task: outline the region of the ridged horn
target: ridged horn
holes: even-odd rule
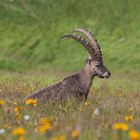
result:
[[[74,34],[66,34],[62,36],[61,39],[64,38],[70,38],[75,40],[82,44],[89,53],[90,55],[93,59],[98,59],[95,57],[97,57],[95,53],[95,51],[91,44],[82,37],[78,35]]]
[[[102,54],[100,49],[100,45],[98,43],[96,39],[92,33],[85,29],[81,28],[82,29],[74,29],[73,32],[76,32],[77,31],[82,33],[86,35],[91,42],[91,43],[95,50],[96,54],[98,58],[98,59],[102,60]]]

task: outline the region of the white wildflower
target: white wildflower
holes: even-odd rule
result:
[[[4,133],[5,133],[5,129],[1,128],[0,131],[0,135]]]
[[[28,115],[24,115],[24,120],[28,121],[30,118],[30,116]]]
[[[95,116],[96,115],[100,115],[100,111],[99,108],[96,108],[94,111]]]

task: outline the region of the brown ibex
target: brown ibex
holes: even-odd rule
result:
[[[86,63],[84,67],[81,70],[81,71],[73,75],[69,76],[65,78],[60,82],[43,89],[37,92],[26,97],[26,100],[31,98],[32,99],[37,99],[42,102],[40,103],[44,103],[48,100],[68,100],[74,97],[75,98],[79,101],[85,101],[87,98],[89,91],[91,87],[92,83],[94,77],[97,76],[101,78],[109,78],[111,74],[104,65],[103,62],[102,54],[100,48],[100,47],[92,33],[88,31],[85,29],[74,29],[72,33],[63,35],[61,38],[69,38],[73,39],[77,41],[83,45],[90,55],[90,58],[86,59]],[[87,41],[82,37],[79,35],[74,34],[74,32],[80,32],[87,36],[89,40],[90,41]]]

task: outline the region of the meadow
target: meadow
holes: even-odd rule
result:
[[[0,1],[0,139],[5,140],[66,140],[140,140],[140,52],[140,42],[139,38],[140,34],[140,23],[139,0],[110,0],[106,1],[88,0],[56,0],[58,1],[50,0],[27,0],[5,0]],[[60,36],[71,31],[75,28],[85,27],[94,33],[101,47],[105,64],[112,74],[111,78],[107,79],[103,79],[95,78],[86,103],[77,103],[74,101],[63,104],[58,103],[54,104],[48,103],[41,105],[35,100],[24,102],[24,99],[27,95],[63,79],[65,77],[80,70],[85,62],[85,58],[89,55],[80,44],[73,41],[67,40],[59,40]]]
[[[140,85],[139,87],[140,80],[135,78],[125,77],[112,76],[109,80],[101,80],[97,78],[95,80],[87,101],[87,102],[79,104],[75,102],[68,102],[64,104],[57,103],[53,105],[49,103],[45,105],[36,104],[32,100],[28,105],[23,101],[26,95],[44,87],[61,79],[63,75],[57,74],[53,74],[45,72],[41,72],[21,73],[1,72],[2,75],[0,85],[0,97],[1,95],[0,108],[1,106],[0,115],[1,115],[0,122],[1,129],[5,130],[4,134],[0,134],[1,139],[6,140],[12,139],[14,140],[23,138],[33,140],[38,139],[63,140],[67,139],[92,140],[100,139],[103,140],[117,140],[130,139],[134,137],[138,140],[139,136],[134,135],[139,135],[140,127],[139,128],[140,120],[140,102],[139,104],[140,96]],[[40,120],[43,118],[47,119],[47,124],[40,126]],[[21,127],[27,132],[24,135],[21,130],[17,130]],[[12,133],[16,128],[17,131],[15,135]],[[134,130],[136,131],[131,137],[130,134]],[[51,126],[48,126],[48,119],[50,120]],[[118,124],[117,128],[113,128],[114,124]]]

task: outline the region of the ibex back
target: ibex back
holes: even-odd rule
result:
[[[86,59],[86,63],[82,69],[81,70],[81,71],[75,74],[65,78],[60,82],[43,89],[26,97],[25,101],[26,100],[31,98],[32,99],[36,99],[40,101],[42,103],[44,103],[48,101],[55,100],[61,101],[64,100],[69,100],[73,98],[77,98],[75,99],[79,101],[84,101],[86,100],[93,81],[94,77],[97,76],[101,78],[108,78],[112,75],[111,74],[104,65],[102,55],[99,44],[98,45],[97,41],[90,31],[89,33],[86,29],[76,29],[71,32],[73,33],[63,35],[61,38],[70,38],[75,40],[82,44],[88,52],[90,56],[90,57]],[[74,32],[80,32],[84,34],[90,40],[88,41],[84,39],[84,38],[79,35],[74,34]]]

